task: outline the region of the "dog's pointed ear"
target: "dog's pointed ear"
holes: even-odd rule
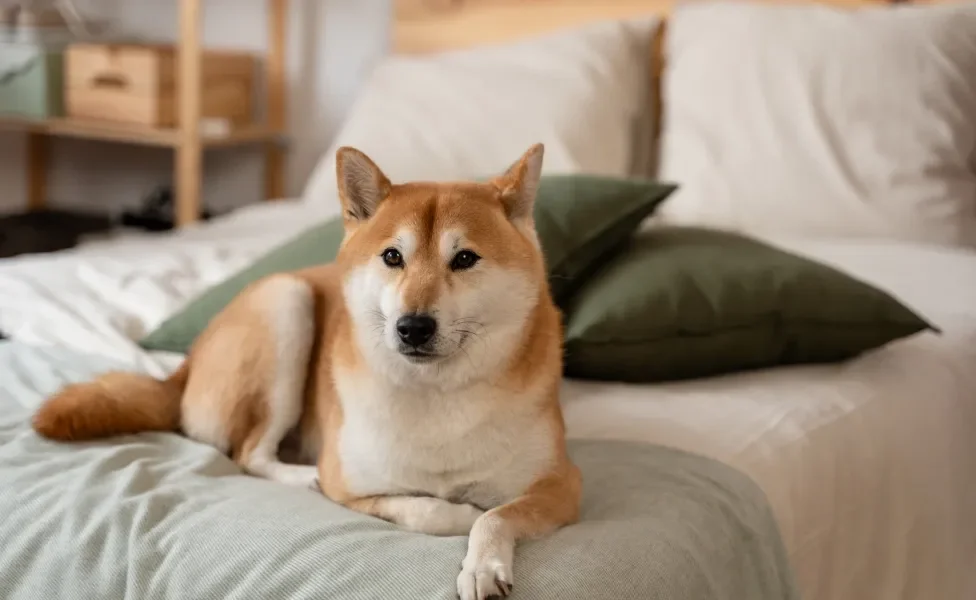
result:
[[[494,185],[498,188],[509,219],[516,220],[531,218],[540,180],[543,161],[544,147],[540,142],[533,145],[503,174],[493,180]]]
[[[345,218],[360,221],[368,220],[375,212],[380,202],[388,196],[392,186],[389,180],[376,164],[364,153],[352,147],[340,147],[336,155],[336,171],[339,196]]]

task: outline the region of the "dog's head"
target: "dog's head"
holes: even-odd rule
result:
[[[532,212],[542,165],[543,147],[535,144],[504,173],[487,182],[413,182],[394,185],[364,153],[348,147],[337,151],[337,177],[347,232],[338,259],[344,266],[343,292],[360,350],[369,365],[401,382],[437,383],[443,386],[459,385],[490,373],[506,363],[523,340],[527,321],[541,301],[549,301],[544,262],[535,232]]]

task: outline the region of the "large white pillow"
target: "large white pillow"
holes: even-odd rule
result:
[[[663,99],[664,112],[659,177],[682,185],[658,211],[658,222],[701,225],[754,233],[881,238],[952,245],[976,245],[976,2],[921,7],[905,6],[847,10],[812,4],[774,5],[740,2],[690,2],[679,7],[668,24]]]
[[[368,153],[393,180],[454,179],[486,176],[501,172],[535,142],[545,143],[544,172],[583,172],[623,176],[643,168],[638,164],[646,157],[641,146],[650,147],[649,110],[650,75],[652,70],[650,47],[657,19],[650,18],[631,21],[603,21],[513,43],[420,56],[390,56],[375,68],[338,133],[307,184],[304,197],[309,202],[327,202],[335,196],[335,149],[348,144]]]

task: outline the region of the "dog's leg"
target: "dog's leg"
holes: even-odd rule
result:
[[[376,496],[356,499],[344,503],[348,508],[392,522],[407,530],[431,535],[446,536],[467,535],[478,518],[482,515],[483,511],[469,504],[458,504],[432,497],[394,496]]]
[[[561,473],[542,479],[529,488],[525,494],[508,503],[488,511],[475,522],[470,532],[468,547],[457,582],[458,594],[461,600],[483,600],[494,597],[505,597],[511,592],[513,585],[513,561],[516,542],[522,539],[542,536],[575,521],[578,517],[581,482],[579,473],[575,466],[566,465]]]
[[[273,353],[271,372],[263,385],[264,419],[244,444],[237,462],[249,473],[278,482],[299,487],[316,489],[317,469],[313,466],[282,463],[278,456],[279,444],[301,419],[308,366],[315,330],[314,297],[309,285],[296,277],[282,276],[269,279],[256,294],[254,305],[268,329],[270,348],[266,349]]]

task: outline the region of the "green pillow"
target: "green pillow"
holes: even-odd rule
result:
[[[834,269],[737,234],[696,228],[672,227],[644,231],[632,237],[630,245],[605,263],[577,292],[565,308],[565,364],[568,377],[641,383],[686,379],[782,365],[842,361],[892,341],[933,327],[885,292]]]
[[[608,256],[620,248],[640,225],[641,221],[675,190],[676,186],[648,180],[585,175],[548,175],[541,178],[534,214],[540,240],[547,263],[551,288],[557,303],[565,301],[576,287]],[[277,248],[240,272],[202,294],[139,342],[146,349],[184,353],[212,318],[249,284],[272,273],[299,269],[334,261],[343,233],[341,219],[337,218],[313,227]]]
[[[337,250],[343,236],[343,220],[336,218],[312,227],[261,257],[253,263],[215,286],[208,289],[166,320],[139,342],[144,349],[183,353],[187,351],[196,337],[205,329],[211,318],[215,316],[248,285],[264,277],[281,271],[296,270],[330,262],[335,259]]]

